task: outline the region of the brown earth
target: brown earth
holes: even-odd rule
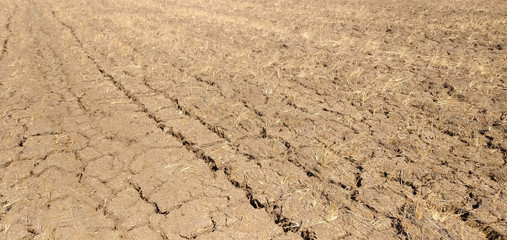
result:
[[[405,1],[395,0],[372,1],[210,0],[175,1],[29,0],[2,0],[0,10],[0,112],[2,121],[0,136],[0,239],[399,239],[505,239],[507,232],[507,125],[507,52],[507,2],[498,0]]]

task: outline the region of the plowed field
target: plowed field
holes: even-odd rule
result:
[[[448,1],[354,0],[250,0],[242,1],[220,0],[74,0],[1,0],[0,9],[0,239],[358,239],[505,239],[507,232],[507,34],[507,1],[452,0]]]

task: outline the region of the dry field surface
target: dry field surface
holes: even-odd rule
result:
[[[507,235],[507,53],[507,1],[452,0],[448,1],[354,0],[252,0],[242,1],[220,0],[108,0],[1,0],[0,11],[0,239],[358,239],[505,239]]]

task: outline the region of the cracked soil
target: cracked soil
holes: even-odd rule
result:
[[[329,1],[255,0],[240,1],[220,0],[108,0],[2,0],[0,10],[0,239],[349,239],[506,239],[507,230],[507,86],[505,82],[507,69],[507,1],[452,0],[448,1],[352,0]]]

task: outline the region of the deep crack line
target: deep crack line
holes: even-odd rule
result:
[[[2,44],[2,49],[0,52],[0,60],[2,60],[7,52],[8,43],[10,39],[10,38],[13,34],[12,35],[12,30],[10,26],[11,25],[13,16],[16,14],[18,6],[16,4],[13,11],[11,15],[8,17],[7,22],[5,26],[6,31],[7,29],[8,34],[4,40]]]
[[[147,203],[153,206],[154,206],[156,215],[157,214],[164,215],[168,215],[169,213],[169,211],[161,211],[157,203],[148,199],[146,196],[144,196],[143,192],[140,186],[139,185],[129,181],[129,183],[138,193],[140,198]]]

